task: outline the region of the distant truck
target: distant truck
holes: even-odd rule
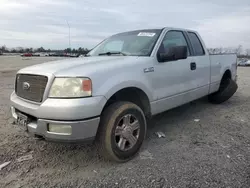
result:
[[[130,31],[113,35],[96,46],[84,57],[55,61],[32,66],[19,70],[16,76],[15,89],[10,97],[12,114],[17,124],[33,135],[44,138],[49,141],[66,142],[77,142],[89,140],[95,140],[99,145],[100,152],[109,159],[120,162],[129,161],[139,150],[147,133],[147,122],[152,116],[200,98],[206,96],[211,103],[219,104],[229,99],[237,91],[237,59],[236,54],[224,55],[209,55],[206,46],[198,33],[192,30],[173,28],[161,28]]]
[[[23,57],[32,57],[34,55],[31,53],[25,53],[20,55]]]
[[[36,57],[40,57],[42,55],[39,53],[32,53],[32,56]]]
[[[36,57],[40,57],[41,56],[40,53],[28,53],[30,52],[22,54],[20,55],[23,57],[33,57],[31,56]]]

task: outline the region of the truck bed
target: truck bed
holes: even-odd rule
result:
[[[210,93],[214,92],[213,91],[218,89],[221,79],[226,70],[231,70],[231,76],[234,81],[236,79],[237,63],[237,55],[235,54],[212,54],[211,56],[210,54],[210,58],[211,68],[210,66],[211,80],[210,79],[211,86]]]

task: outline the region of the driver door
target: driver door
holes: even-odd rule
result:
[[[188,46],[188,55],[187,59],[182,59],[173,61],[161,62],[156,61],[155,72],[153,82],[153,87],[155,91],[155,96],[157,96],[157,113],[161,112],[174,107],[181,105],[190,100],[190,96],[186,95],[186,93],[195,88],[195,83],[193,83],[192,74],[192,70],[190,70],[190,64],[192,61],[192,57],[190,57],[190,49],[188,45],[187,41],[182,31],[172,30],[166,33],[162,41],[157,53],[163,53],[167,51],[170,46]]]

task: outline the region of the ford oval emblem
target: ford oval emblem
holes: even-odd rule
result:
[[[30,88],[30,84],[27,82],[23,82],[23,89],[25,90],[29,90]]]

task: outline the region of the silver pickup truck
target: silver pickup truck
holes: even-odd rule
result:
[[[125,32],[114,35],[104,40],[83,57],[56,61],[35,65],[22,69],[17,72],[15,83],[15,90],[10,97],[12,115],[18,125],[33,135],[50,141],[67,142],[76,142],[90,140],[94,140],[99,144],[98,148],[106,158],[123,163],[129,160],[139,151],[145,137],[147,129],[147,120],[157,114],[200,98],[206,96],[210,102],[218,104],[227,100],[237,91],[237,58],[235,54],[221,55],[209,55],[204,43],[199,34],[195,31],[175,28],[161,28],[159,29],[148,29]]]

